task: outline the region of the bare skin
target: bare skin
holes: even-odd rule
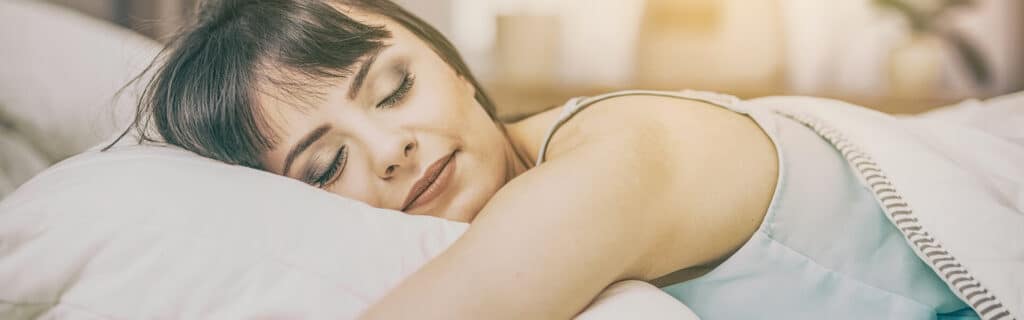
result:
[[[608,284],[627,279],[655,280],[678,270],[689,270],[690,278],[725,258],[741,246],[757,228],[769,204],[777,175],[776,155],[770,141],[751,120],[720,108],[700,103],[652,97],[626,97],[609,100],[584,111],[556,134],[547,163],[528,171],[502,188],[480,213],[466,234],[454,245],[400,285],[365,314],[365,319],[423,318],[452,319],[498,318],[565,319],[577,314]],[[511,127],[510,134],[517,137],[523,128]]]
[[[599,102],[578,114],[555,134],[544,164],[532,168],[541,140],[561,110],[551,110],[503,127],[492,121],[473,98],[475,88],[459,76],[421,41],[394,23],[378,17],[361,16],[367,23],[384,25],[395,34],[370,68],[362,89],[353,96],[350,78],[340,82],[313,110],[298,110],[266,96],[262,101],[284,142],[264,157],[267,169],[375,206],[472,223],[465,235],[375,304],[362,317],[368,319],[414,318],[419,319],[565,319],[578,313],[609,284],[625,279],[656,280],[677,271],[684,278],[696,276],[729,256],[745,242],[758,227],[771,200],[778,175],[777,155],[771,141],[751,119],[719,107],[695,101],[649,96],[626,96]],[[429,201],[415,202],[416,184],[429,174],[427,168],[448,156],[457,163],[445,184]],[[413,73],[416,86],[405,89],[400,100],[393,99]],[[300,144],[318,130],[323,132],[314,142]],[[325,170],[338,162],[337,170]]]

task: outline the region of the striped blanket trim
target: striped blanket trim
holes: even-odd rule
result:
[[[904,200],[898,190],[877,163],[857,145],[851,142],[839,132],[818,119],[804,114],[789,114],[778,110],[774,112],[797,121],[810,128],[832,144],[864,179],[891,221],[904,236],[917,255],[936,272],[958,297],[967,303],[983,320],[1003,320],[1014,319],[1010,312],[998,298],[992,294],[952,255],[920,224],[911,205]]]

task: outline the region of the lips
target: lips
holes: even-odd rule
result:
[[[444,190],[455,168],[455,152],[439,159],[429,166],[424,172],[422,177],[416,181],[410,189],[409,193],[403,203],[401,211],[406,211],[414,207],[428,202],[434,199]]]

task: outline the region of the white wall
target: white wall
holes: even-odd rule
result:
[[[419,0],[423,2],[443,2],[452,8],[451,36],[477,74],[485,78],[501,77],[494,54],[495,45],[501,41],[495,38],[497,32],[496,17],[502,15],[547,16],[556,18],[558,22],[543,34],[537,34],[539,42],[553,37],[560,44],[551,54],[556,61],[556,80],[575,85],[621,85],[633,79],[636,34],[644,1],[600,0],[441,0]],[[530,42],[519,44],[528,47]],[[406,0],[404,2],[414,2],[418,0]]]
[[[452,5],[454,0],[392,0],[395,2],[428,22],[448,37],[452,37],[452,26],[453,28],[452,17],[454,11]]]

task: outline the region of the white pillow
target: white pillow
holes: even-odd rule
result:
[[[373,208],[277,175],[207,159],[176,148],[153,146],[120,146],[108,152],[91,151],[68,159],[41,173],[0,203],[0,300],[0,319],[87,317],[96,316],[125,319],[178,318],[182,319],[231,318],[351,318],[399,281],[449,245],[467,228],[467,224]],[[586,319],[603,319],[625,313],[660,315],[672,319],[686,318],[690,311],[663,292],[649,285],[607,293]]]
[[[265,315],[277,318],[349,318],[460,235],[466,225],[428,217],[411,216],[374,208],[302,184],[294,180],[247,168],[228,165],[170,147],[124,146],[107,153],[90,152],[71,158],[39,174],[0,203],[0,295],[0,319],[35,317],[40,312],[87,312],[125,319],[166,318],[246,318]]]
[[[137,90],[130,90],[117,101],[113,101],[113,94],[146,66],[160,49],[160,45],[154,41],[115,25],[42,1],[0,0],[0,104],[0,114],[32,142],[33,146],[44,153],[50,161],[56,161],[80,152],[106,138],[126,124],[133,114]]]
[[[29,179],[32,175],[45,169],[50,163],[36,150],[31,145],[20,133],[5,127],[0,120],[0,199],[3,199],[5,195],[11,192],[22,183]]]

